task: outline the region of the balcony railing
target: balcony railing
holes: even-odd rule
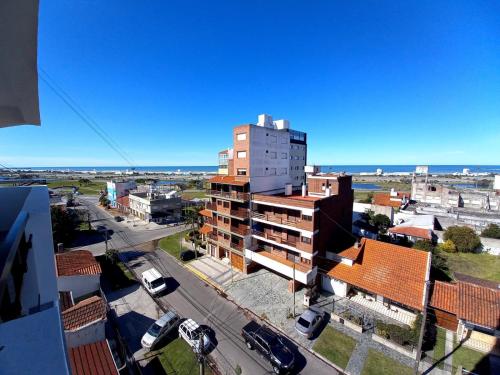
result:
[[[241,226],[237,227],[233,226],[230,228],[231,232],[236,233],[240,235],[245,236],[250,234],[250,228],[247,226]]]
[[[206,205],[206,209],[209,210],[213,211],[217,211],[217,205],[214,203],[207,203]]]
[[[295,227],[303,229],[312,231],[313,227],[312,222],[300,219],[292,220],[285,219],[279,216],[271,214],[263,214],[252,210],[251,217],[272,222],[279,224]]]
[[[252,251],[261,255],[279,262],[289,267],[294,268],[294,264],[297,271],[306,272],[310,271],[311,267],[308,265],[304,263],[291,261],[291,260],[273,253],[266,249],[259,247]]]
[[[248,209],[244,209],[240,208],[239,209],[231,210],[230,213],[233,216],[244,219],[249,218],[250,212]]]
[[[266,239],[271,240],[278,243],[283,244],[294,247],[297,247],[297,245],[299,241],[297,240],[285,239],[279,236],[277,236],[264,232],[258,231],[254,229],[253,231],[252,229],[252,234],[262,237]]]
[[[232,199],[237,200],[246,201],[250,199],[250,195],[249,193],[245,193],[233,191],[228,192],[216,190],[207,190],[207,195],[209,195],[228,199]]]

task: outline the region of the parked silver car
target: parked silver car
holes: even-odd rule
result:
[[[151,349],[161,340],[171,332],[177,329],[180,322],[180,318],[175,312],[168,310],[165,315],[164,315],[153,324],[144,335],[141,340],[141,344],[144,349]]]
[[[302,313],[297,320],[295,326],[296,331],[300,334],[308,338],[312,337],[315,331],[320,325],[323,319],[323,314],[319,311],[308,309]]]

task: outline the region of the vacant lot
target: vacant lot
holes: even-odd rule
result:
[[[197,374],[199,365],[195,354],[186,342],[182,338],[177,338],[167,345],[162,351],[159,357],[160,361],[165,372],[167,374],[186,375]],[[212,373],[209,368],[205,365],[205,374],[209,375]]]
[[[329,326],[326,326],[314,345],[312,349],[332,362],[345,369],[349,361],[351,355],[356,345],[356,341],[352,338],[336,330]]]
[[[187,249],[181,246],[181,239],[190,231],[183,231],[161,239],[158,244],[160,248],[168,253],[178,259],[180,258],[180,253]]]
[[[69,190],[73,187],[77,187],[79,192],[82,194],[91,195],[95,195],[106,188],[106,181],[95,181],[91,180],[91,182],[87,183],[81,183],[77,180],[56,180],[48,182],[47,186],[50,188],[66,188]]]
[[[461,273],[476,277],[490,280],[500,282],[500,256],[483,253],[479,254],[469,253],[450,253],[440,252],[446,258],[451,274],[455,272]]]
[[[413,374],[413,370],[411,368],[404,365],[386,356],[382,353],[373,349],[369,349],[368,355],[365,362],[361,375],[376,375],[380,374],[389,375],[409,375]]]

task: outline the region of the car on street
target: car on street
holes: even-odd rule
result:
[[[321,324],[323,318],[323,314],[319,311],[314,310],[310,309],[307,309],[300,315],[296,321],[295,326],[296,331],[301,335],[310,338],[314,335],[314,333]]]
[[[167,288],[163,277],[157,269],[151,268],[141,274],[141,279],[143,284],[147,291],[148,291],[153,295],[158,295],[165,291]]]
[[[180,260],[184,261],[188,261],[194,259],[196,254],[195,253],[194,251],[190,250],[185,250],[187,251],[182,251],[180,254]]]
[[[195,352],[199,353],[201,348],[201,352],[206,352],[210,345],[210,340],[208,336],[202,329],[195,321],[191,319],[187,319],[180,324],[178,329],[179,337],[185,340],[188,344]]]
[[[293,367],[295,361],[295,357],[291,349],[286,344],[282,338],[265,325],[260,325],[253,320],[243,327],[241,334],[244,339],[246,344],[249,349],[255,349],[270,362],[270,363],[275,374],[281,374],[290,372]]]
[[[123,218],[120,216],[114,216],[114,220],[117,222],[119,222],[123,221]]]
[[[180,318],[175,312],[168,310],[165,314],[149,327],[147,331],[143,336],[141,340],[141,344],[144,349],[150,350],[154,348],[158,343],[170,333],[177,329],[180,321]]]

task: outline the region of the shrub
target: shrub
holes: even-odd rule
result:
[[[482,236],[490,238],[500,239],[500,226],[496,225],[498,224],[490,223],[482,232]]]
[[[380,336],[384,338],[392,341],[402,346],[409,346],[413,347],[417,345],[419,332],[421,321],[421,315],[419,314],[412,327],[403,327],[398,325],[382,322],[384,321],[376,321],[375,333]]]
[[[481,242],[478,236],[473,229],[465,226],[450,226],[444,233],[443,237],[445,241],[451,240],[454,244],[458,252],[473,252],[481,246]]]
[[[431,252],[434,250],[434,246],[433,245],[430,241],[423,240],[419,240],[415,242],[412,247],[413,248],[429,252]]]
[[[455,244],[450,240],[448,240],[443,243],[439,245],[438,244],[438,249],[441,251],[452,253],[455,253],[457,250]]]
[[[363,325],[363,321],[362,317],[360,317],[351,313],[350,311],[346,311],[340,314],[340,316],[346,320],[358,325],[361,326]]]

